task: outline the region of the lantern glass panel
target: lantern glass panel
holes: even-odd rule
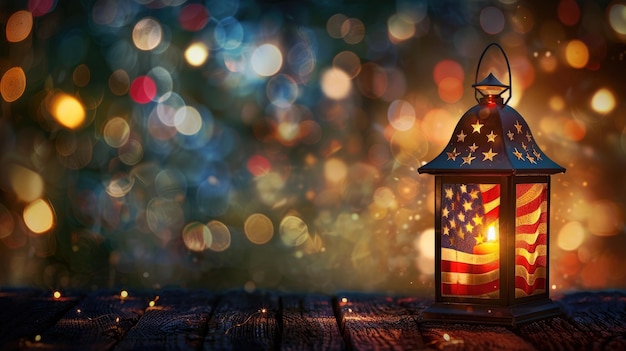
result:
[[[548,236],[547,232],[548,220],[548,183],[524,183],[516,185],[515,245],[515,270],[516,274],[515,281],[515,298],[544,294],[547,290],[547,276]]]
[[[486,183],[445,183],[442,188],[441,199],[441,220],[440,224],[441,246],[441,295],[452,297],[465,297],[491,299],[500,299],[500,247],[499,230],[500,184]]]

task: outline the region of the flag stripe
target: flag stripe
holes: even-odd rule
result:
[[[442,283],[442,294],[446,295],[463,296],[483,296],[493,298],[497,298],[499,295],[499,291],[500,285],[499,280],[487,283],[475,285],[470,285],[450,284]]]
[[[516,248],[515,252],[516,272],[515,282],[516,290],[516,297],[529,296],[546,291],[547,241],[547,184],[541,183],[539,184],[518,184],[516,190]]]

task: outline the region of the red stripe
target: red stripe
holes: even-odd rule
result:
[[[522,289],[526,294],[530,295],[534,293],[536,289],[537,290],[542,289],[540,290],[545,290],[546,284],[546,279],[544,278],[538,278],[536,279],[534,284],[533,285],[529,285],[526,280],[522,277],[516,276],[515,280],[515,284],[516,288]]]
[[[531,234],[536,232],[540,224],[548,222],[547,221],[547,212],[542,212],[539,217],[537,221],[538,222],[526,224],[516,226],[516,233],[521,234]]]
[[[547,235],[545,234],[539,234],[534,244],[530,244],[525,241],[521,240],[516,241],[516,248],[522,248],[526,249],[529,253],[534,253],[538,245],[547,245]]]
[[[477,285],[451,284],[442,283],[442,294],[449,295],[472,296],[477,296],[494,292],[494,291],[498,291],[500,287],[499,279],[488,283]]]
[[[545,199],[544,198],[544,191],[538,193],[536,198],[529,202],[523,206],[517,208],[516,210],[516,214],[518,217],[521,216],[528,214],[535,211],[536,210],[541,207],[541,205]],[[518,198],[519,198],[521,194],[518,194]]]
[[[525,267],[529,274],[534,274],[534,273],[537,268],[546,267],[547,260],[546,256],[542,255],[543,256],[538,256],[535,261],[535,264],[531,265],[525,257],[523,256],[518,255],[515,260],[516,264],[516,265],[520,265]]]
[[[464,263],[457,262],[453,261],[441,260],[441,268],[442,272],[465,273],[469,273],[478,274],[487,273],[495,270],[499,268],[499,261],[497,260],[486,264],[480,265],[475,265]]]

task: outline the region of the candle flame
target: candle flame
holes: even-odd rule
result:
[[[495,241],[496,239],[496,234],[494,226],[493,225],[488,228],[487,237],[487,241]]]

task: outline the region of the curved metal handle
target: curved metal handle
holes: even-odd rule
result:
[[[490,47],[495,46],[500,50],[506,62],[509,76],[509,95],[504,104],[505,106],[512,97],[512,81],[511,70],[508,58],[503,48],[497,43],[493,42],[487,46],[484,50],[481,55],[476,69],[475,80],[475,84],[477,84],[477,80],[480,67],[482,61],[486,53]],[[474,92],[476,101],[480,102],[475,90]]]

